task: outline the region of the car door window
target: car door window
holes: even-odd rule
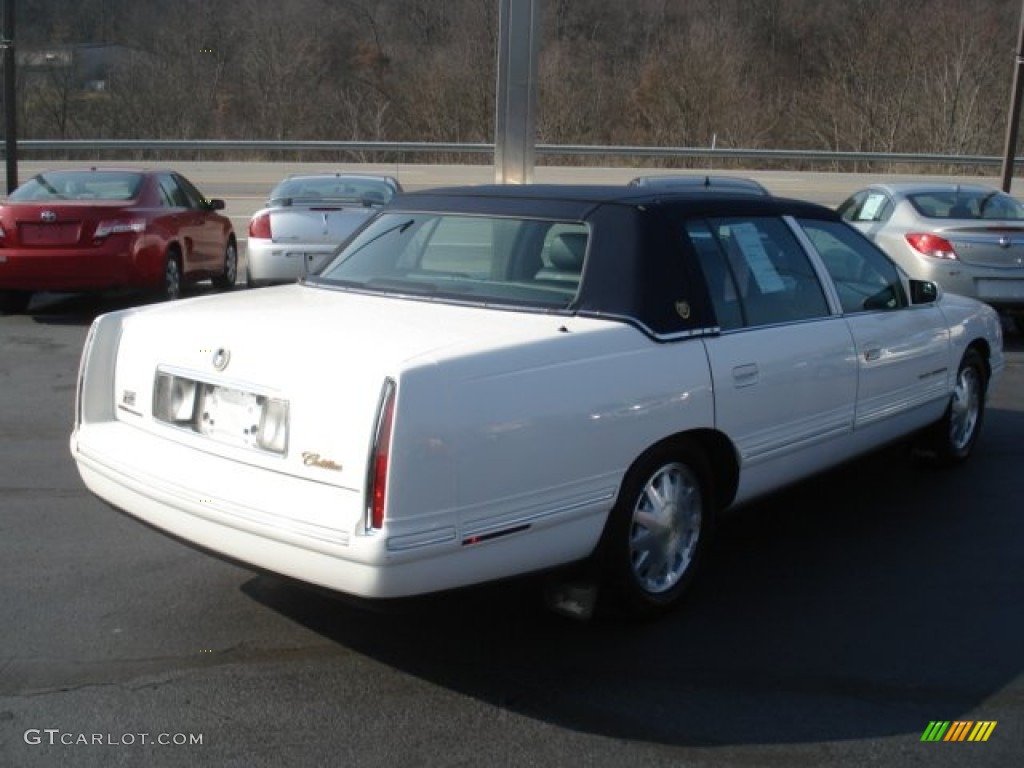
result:
[[[173,177],[176,183],[183,193],[188,202],[188,207],[193,208],[202,208],[206,206],[208,201],[197,188],[186,179],[178,174],[174,174]]]
[[[888,221],[895,209],[889,196],[879,190],[868,189],[855,194],[839,206],[838,211],[844,220],[853,222],[864,223]]]
[[[893,310],[908,306],[900,273],[896,266],[875,246],[858,232],[843,222],[803,219],[798,222],[817,250],[825,267],[833,281],[844,313]]]
[[[160,175],[159,182],[163,199],[168,202],[171,207],[187,208],[192,207],[188,197],[185,192],[174,177],[170,175]]]
[[[687,233],[700,261],[720,326],[723,330],[776,324],[827,316],[829,309],[822,286],[807,254],[782,219],[764,217],[746,219],[734,218],[692,221],[687,224]]]

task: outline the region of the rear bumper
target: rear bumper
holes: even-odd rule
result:
[[[382,548],[373,536],[357,536],[352,523],[359,515],[358,495],[344,489],[282,475],[188,448],[118,422],[105,422],[80,426],[71,437],[71,452],[86,488],[112,506],[159,529],[202,548],[257,567],[356,595],[387,596],[373,564]]]
[[[387,530],[368,534],[361,532],[362,506],[360,495],[354,491],[277,473],[191,449],[117,422],[100,422],[78,427],[70,438],[71,452],[85,486],[109,505],[186,543],[234,562],[362,598],[392,598],[412,596],[463,586],[516,571],[500,541],[496,546],[461,547],[453,533],[400,550],[388,546]],[[570,525],[567,535],[580,536]]]
[[[933,260],[925,260],[923,256],[919,261],[920,268],[911,273],[916,277],[938,283],[944,291],[973,298],[1002,310],[1024,310],[1024,268],[996,268],[965,264],[961,262],[944,262]]]
[[[388,529],[367,534],[361,530],[362,498],[357,492],[251,466],[180,445],[117,421],[82,425],[71,434],[70,447],[81,478],[90,491],[111,506],[197,548],[241,564],[361,598],[384,599],[422,595],[548,568],[578,559],[589,552],[604,523],[593,507],[523,526],[523,532],[467,545],[451,529],[432,529],[390,539]]]
[[[288,244],[250,237],[247,242],[246,251],[248,275],[251,286],[255,286],[293,282],[304,275],[316,271],[331,257],[337,247],[331,244],[292,243]]]
[[[159,284],[159,275],[147,273],[144,262],[130,245],[114,243],[110,246],[88,249],[55,249],[43,251],[16,249],[0,249],[0,289],[4,290],[72,292],[113,288],[141,288]]]
[[[1024,274],[1016,278],[1010,279],[979,278],[975,281],[976,298],[1004,312],[1020,314],[1024,312]]]

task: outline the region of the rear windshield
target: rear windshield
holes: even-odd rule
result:
[[[580,283],[589,232],[584,223],[430,213],[394,212],[380,215],[350,241],[313,281],[367,290],[475,303],[498,303],[549,308],[566,308],[575,297]]]
[[[924,217],[937,219],[980,220],[984,219],[1017,220],[1024,219],[1024,207],[1013,197],[997,190],[970,190],[958,189],[953,191],[932,192],[910,195],[909,200],[916,210]]]
[[[53,200],[132,200],[138,196],[143,177],[141,173],[116,171],[51,171],[37,175],[16,189],[8,198],[10,202],[23,202]]]
[[[271,191],[270,199],[272,204],[304,202],[331,201],[356,201],[383,204],[390,201],[394,194],[394,188],[384,180],[338,176],[304,177],[284,180]]]

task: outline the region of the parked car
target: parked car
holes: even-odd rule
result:
[[[224,207],[223,200],[205,198],[185,177],[175,171],[126,168],[48,170],[35,176],[14,190],[0,206],[0,312],[24,312],[34,292],[79,292],[126,288],[159,292],[164,298],[177,299],[186,283],[208,278],[220,289],[234,286],[237,267],[237,245],[230,219],[219,213]]]
[[[723,175],[693,174],[661,174],[640,176],[634,178],[628,182],[628,186],[634,186],[673,190],[700,189],[710,192],[718,192],[745,193],[764,195],[770,195],[769,191],[757,181],[748,178]]]
[[[1013,317],[1018,329],[1024,332],[1024,206],[1013,196],[984,185],[917,181],[874,184],[856,192],[838,207],[841,215],[878,244],[912,277],[938,283],[946,291],[976,298]]]
[[[597,585],[597,606],[640,615],[660,613],[681,599],[704,556],[717,513],[894,441],[907,440],[938,464],[956,464],[972,454],[983,425],[986,398],[1005,367],[1000,321],[991,307],[906,277],[883,253],[829,208],[771,197],[613,187],[510,185],[443,189],[400,195],[357,232],[320,272],[291,285],[111,313],[96,319],[84,348],[71,450],[86,487],[116,508],[209,551],[296,579],[370,599],[415,595],[570,565]]]
[[[251,217],[248,229],[247,254],[247,279],[250,287],[295,281],[299,277],[319,269],[342,241],[403,189],[397,179],[382,175],[343,173],[325,173],[290,176],[274,187],[264,207]]]

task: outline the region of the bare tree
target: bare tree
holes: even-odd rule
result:
[[[997,152],[1001,139],[1020,4],[1010,0],[833,0],[633,0],[546,0],[539,68],[538,140],[548,143],[758,147],[953,153]],[[46,82],[43,87],[21,91],[21,126],[25,137],[277,138],[487,142],[493,138],[498,0],[238,0],[228,5],[199,0],[180,0],[172,5],[131,0],[23,0],[21,40],[49,44],[107,41],[130,50],[123,65],[114,68],[106,93],[85,93],[74,80]]]

